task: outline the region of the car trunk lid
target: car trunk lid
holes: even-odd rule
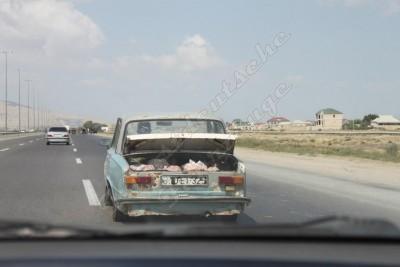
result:
[[[124,154],[145,152],[154,151],[191,151],[214,152],[233,154],[236,136],[229,134],[199,133],[160,133],[156,134],[149,134],[127,135],[126,141],[124,149]]]

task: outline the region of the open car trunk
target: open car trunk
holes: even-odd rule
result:
[[[226,134],[200,133],[161,133],[157,134],[145,134],[131,135],[127,136],[124,147],[124,154],[147,152],[151,151],[155,152],[176,151],[174,152],[187,151],[214,152],[233,154],[236,137],[234,135]]]
[[[223,192],[218,184],[219,176],[233,176],[238,175],[238,160],[233,154],[235,140],[235,136],[226,134],[149,134],[128,136],[125,145],[125,157],[129,165],[129,175],[136,176],[152,177],[152,186],[133,187],[134,190],[140,188],[145,191],[192,191]]]
[[[230,154],[210,152],[211,153],[203,152],[173,152],[167,151],[157,153],[153,152],[129,154],[125,156],[126,159],[129,164],[132,171],[167,171],[178,172],[207,171],[236,171],[238,166],[238,160],[234,156]]]
[[[129,165],[126,177],[135,182],[125,182],[127,187],[127,200],[120,200],[119,205],[126,209],[129,216],[187,214],[235,215],[240,213],[249,200],[245,196],[245,178],[244,167],[233,154],[235,140],[235,136],[224,134],[145,134],[141,135],[133,135],[126,138],[124,149],[124,156]]]

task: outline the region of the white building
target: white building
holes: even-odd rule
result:
[[[371,125],[372,127],[377,129],[392,130],[399,130],[400,128],[400,120],[399,120],[392,115],[380,115],[379,117],[371,121]]]
[[[334,109],[330,108],[326,108],[321,110],[316,113],[316,126],[314,126],[318,129],[335,130],[341,130],[343,126],[343,113]]]

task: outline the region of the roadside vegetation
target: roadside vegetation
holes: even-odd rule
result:
[[[319,154],[362,158],[385,161],[400,162],[400,154],[399,150],[400,144],[400,135],[363,135],[353,134],[349,135],[327,134],[301,134],[295,133],[291,134],[285,133],[286,134],[275,133],[267,134],[263,133],[251,134],[246,133],[238,136],[237,146],[252,148],[275,152],[279,152],[294,153],[302,155],[317,155]]]
[[[377,114],[368,114],[363,117],[363,119],[359,119],[349,120],[343,125],[343,129],[346,130],[366,130],[371,128],[371,121],[379,117]]]
[[[108,126],[106,124],[102,123],[94,122],[90,120],[85,122],[84,123],[82,127],[89,130],[91,132],[95,133],[99,133],[103,132],[102,129],[102,127]]]

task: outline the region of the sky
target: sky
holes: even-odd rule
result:
[[[22,100],[26,101],[27,80],[32,80],[31,86],[37,92],[40,106],[58,112],[112,122],[117,118],[143,113],[205,112],[226,120],[237,118],[245,119],[257,112],[257,120],[264,121],[273,116],[284,116],[290,119],[312,119],[320,108],[332,107],[344,113],[346,118],[357,118],[369,113],[400,115],[400,34],[400,0],[320,0],[298,1],[189,1],[75,0],[67,1],[45,0],[0,0],[0,51],[11,51],[8,56],[8,78],[9,100],[17,101],[18,78],[17,69],[21,69]],[[4,99],[4,55],[0,54],[0,99]]]

